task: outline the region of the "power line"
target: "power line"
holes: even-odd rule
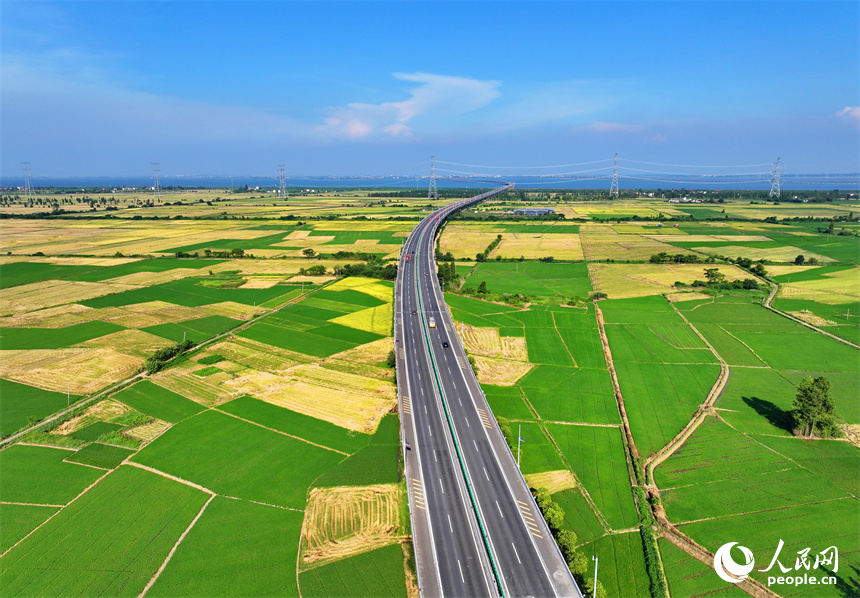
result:
[[[611,159],[605,159],[593,161],[569,164],[545,166],[496,166],[478,165],[439,161],[440,164],[445,164],[457,166],[477,168],[500,169],[538,169],[559,168],[588,165],[611,161]]]
[[[658,163],[626,159],[622,159],[623,162],[630,162],[655,166],[679,167],[682,168],[742,168],[766,166],[772,166],[772,163],[749,164],[745,165],[686,165],[672,164]]]
[[[428,201],[438,200],[438,192],[436,182],[435,155],[431,155],[431,170],[430,181],[428,191]]]

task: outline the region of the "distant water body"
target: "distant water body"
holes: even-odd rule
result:
[[[698,175],[663,179],[658,181],[626,177],[619,174],[620,189],[677,189],[768,190],[772,186],[769,180],[749,180],[749,176]],[[429,177],[305,177],[287,179],[286,184],[289,189],[353,189],[357,188],[394,189],[428,189]],[[437,186],[443,188],[484,188],[504,182],[515,182],[519,188],[538,189],[609,189],[609,178],[580,179],[544,177],[514,177],[504,178],[486,178],[478,180],[455,180],[437,179]],[[277,188],[278,180],[271,177],[239,176],[230,177],[218,176],[162,176],[160,180],[161,187],[208,188],[228,188],[247,187]],[[62,187],[92,188],[153,187],[153,177],[67,177],[50,178],[33,176],[30,184],[35,188]],[[783,190],[860,190],[860,173],[850,174],[823,174],[783,175],[781,185]],[[0,177],[0,187],[7,188],[24,187],[24,177]]]

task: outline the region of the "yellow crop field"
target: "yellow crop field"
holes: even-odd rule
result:
[[[133,427],[123,431],[123,434],[144,442],[150,442],[162,434],[173,425],[163,420],[154,419],[148,423]]]
[[[733,257],[743,257],[755,260],[763,259],[776,262],[793,262],[798,255],[802,254],[808,259],[813,256],[821,263],[826,263],[836,261],[828,257],[793,246],[786,246],[770,248],[759,248],[740,246],[722,246],[720,247],[694,247],[693,249],[698,252],[710,255],[721,255]]]
[[[91,394],[134,373],[142,363],[143,359],[104,348],[71,348],[67,349],[37,350],[0,350],[0,377],[48,390],[83,395]]]
[[[503,240],[494,252],[492,256],[499,255],[503,258],[517,258],[522,256],[528,259],[536,259],[548,256],[563,260],[580,260],[584,258],[579,234],[559,234],[553,233],[549,234],[531,233],[502,233]]]
[[[241,320],[247,320],[266,312],[266,309],[234,302],[222,302],[196,308],[206,313],[204,315],[218,315]]]
[[[528,362],[500,359],[478,355],[474,357],[478,370],[477,375],[478,381],[482,384],[488,384],[502,386],[512,386],[523,376],[531,370],[534,365]]]
[[[80,343],[75,347],[83,347],[112,349],[121,353],[138,357],[144,359],[159,349],[174,344],[167,339],[140,330],[130,329],[116,332]]]
[[[502,349],[501,339],[497,328],[468,326],[461,323],[457,328],[460,334],[461,340],[466,351],[471,354],[495,357],[501,353]]]
[[[768,265],[766,269],[769,276],[780,276],[802,272],[819,267],[820,266],[813,266],[783,265]]]
[[[788,283],[780,286],[779,297],[810,300],[830,304],[837,304],[853,302],[860,299],[860,269],[856,267],[824,275],[825,277],[821,279]]]
[[[393,288],[381,284],[375,279],[360,277],[347,277],[327,287],[328,290],[339,290],[350,289],[362,292],[372,296],[380,300],[393,303]]]
[[[673,254],[692,254],[693,252],[666,244],[657,240],[639,235],[619,234],[608,225],[586,224],[579,230],[585,258],[589,261],[608,259],[621,260],[648,260],[651,255],[662,252]]]
[[[370,486],[357,486],[313,489],[310,493],[302,528],[301,566],[305,569],[395,543],[405,538],[404,531],[399,528],[399,504],[403,490],[394,483]]]
[[[575,488],[577,484],[575,479],[569,470],[560,470],[531,474],[527,474],[524,476],[530,488],[545,488],[552,494],[565,490]]]
[[[490,243],[494,241],[499,233],[490,231],[483,227],[459,224],[449,224],[442,233],[440,241],[440,250],[444,253],[450,252],[457,258],[474,258],[476,254],[484,251]]]
[[[386,337],[328,357],[321,365],[325,368],[376,379],[385,380],[394,380],[394,371],[386,366],[382,366],[385,362],[389,353],[394,348],[393,338]]]
[[[386,304],[347,314],[331,319],[330,322],[339,324],[387,336],[391,334],[393,318],[393,303]]]
[[[396,405],[396,394],[394,385],[390,382],[323,368],[315,364],[298,366],[277,373],[261,372],[246,373],[225,382],[225,386],[240,394],[249,394],[265,401],[353,430],[366,433],[373,433],[382,417]]]
[[[103,282],[114,284],[125,284],[145,286],[157,285],[193,276],[200,276],[200,271],[196,269],[184,268],[177,268],[160,272],[138,272],[106,280]]]
[[[640,264],[588,263],[588,270],[594,291],[606,293],[610,299],[635,297],[675,292],[674,282],[679,281],[689,285],[695,280],[704,280],[704,268],[715,267],[730,280],[750,278],[750,274],[733,265],[685,264]]]

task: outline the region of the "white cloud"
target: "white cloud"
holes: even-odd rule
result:
[[[380,104],[354,103],[331,110],[331,115],[325,122],[324,131],[353,138],[361,138],[379,134],[394,137],[404,137],[412,134],[412,128],[408,123],[420,118],[442,121],[482,108],[498,97],[500,82],[425,73],[394,73],[395,79],[419,83],[417,87],[409,90],[411,97],[399,102],[385,102]]]
[[[860,121],[860,106],[846,106],[841,110],[835,113],[835,116],[839,118],[844,118],[849,120]]]

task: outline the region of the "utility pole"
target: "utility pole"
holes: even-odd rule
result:
[[[438,200],[438,193],[436,181],[435,166],[435,155],[431,155],[431,173],[429,186],[428,193],[428,201],[433,201]]]
[[[783,165],[782,165],[780,156],[777,161],[773,166],[772,175],[772,183],[769,195],[769,199],[780,198],[781,177]]]
[[[619,154],[615,153],[614,162],[613,173],[611,181],[609,194],[611,198],[614,195],[617,199],[619,196],[618,165],[618,155]]]
[[[517,461],[518,469],[520,468],[520,464],[521,444],[522,439],[521,434],[521,424],[519,424],[518,430],[518,434],[517,457]]]

